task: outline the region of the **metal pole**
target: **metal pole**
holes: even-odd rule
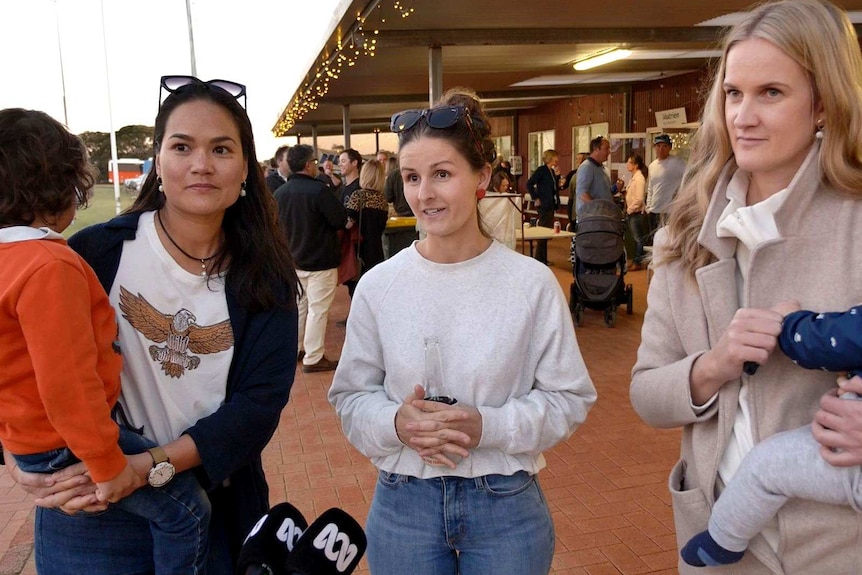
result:
[[[429,49],[429,107],[433,106],[442,96],[443,74],[443,59],[441,46],[431,46]]]
[[[196,63],[193,33],[193,29],[191,9],[190,0],[186,0],[186,4],[188,27],[190,53],[191,67],[191,75],[197,78]]]
[[[342,107],[343,121],[343,128],[344,142],[345,148],[350,148],[351,144],[350,109],[350,105],[345,103]]]
[[[121,212],[119,181],[119,170],[117,146],[116,135],[114,128],[112,116],[111,91],[109,72],[108,54],[104,13],[104,0],[100,0],[104,54],[105,62],[106,81],[108,101],[108,106],[110,137],[111,152],[113,163],[113,179],[116,215]]]
[[[57,0],[53,0],[55,7],[55,20],[57,35],[57,39],[59,58],[61,77],[62,94],[63,100],[64,122],[65,125],[68,129],[68,119],[65,82],[60,32],[58,8],[57,5]]]

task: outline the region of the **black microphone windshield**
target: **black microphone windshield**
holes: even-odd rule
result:
[[[268,573],[259,569],[265,566],[270,573],[277,574],[281,573],[281,567],[285,562],[308,524],[301,512],[289,503],[281,503],[272,507],[255,525],[247,537],[241,549],[237,566],[237,575],[246,575],[247,569],[256,568],[258,573]]]
[[[339,508],[333,508],[326,511],[305,530],[285,564],[287,573],[295,575],[348,575],[353,572],[364,554],[367,544],[364,532],[359,524],[348,514]]]

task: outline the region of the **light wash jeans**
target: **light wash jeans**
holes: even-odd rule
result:
[[[370,570],[375,575],[548,575],[553,557],[555,537],[550,512],[536,477],[522,471],[510,476],[491,475],[475,478],[445,477],[425,480],[380,471],[366,526],[368,543],[367,554]]]
[[[326,328],[331,306],[334,299],[338,276],[337,268],[319,271],[310,271],[296,270],[303,292],[298,301],[298,339],[300,350],[305,349],[304,365],[312,365],[318,362],[324,355],[324,347]]]
[[[109,508],[110,513],[85,513],[69,516],[58,510],[38,508],[37,513],[35,545],[37,571],[41,575],[66,575],[74,573],[93,575],[132,575],[154,573],[158,575],[185,575],[210,573],[205,569],[208,559],[208,533],[211,512],[209,499],[191,472],[176,474],[172,481],[162,488],[142,487]],[[67,447],[42,453],[15,457],[18,466],[24,471],[39,473],[52,473],[79,461]],[[125,454],[141,453],[156,445],[153,441],[121,426],[119,444]],[[142,526],[141,535],[126,535],[123,528],[127,523]],[[119,514],[120,521],[115,525],[111,519]],[[122,566],[124,562],[129,565],[127,571]],[[45,528],[46,519],[51,527]]]

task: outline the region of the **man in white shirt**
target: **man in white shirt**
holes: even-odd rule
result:
[[[653,232],[664,224],[669,214],[669,205],[676,195],[681,183],[686,167],[685,163],[680,157],[670,155],[672,147],[672,141],[669,135],[662,134],[655,137],[654,144],[657,157],[648,167],[649,175],[647,190],[646,209],[649,220],[649,227]]]

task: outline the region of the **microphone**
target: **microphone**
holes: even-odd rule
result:
[[[285,502],[274,506],[259,519],[246,538],[240,551],[237,567],[237,575],[281,575],[281,569],[308,524],[300,511],[290,504]]]
[[[354,571],[365,551],[367,542],[363,529],[349,514],[339,508],[332,508],[326,511],[305,530],[285,563],[287,575],[348,575]]]

